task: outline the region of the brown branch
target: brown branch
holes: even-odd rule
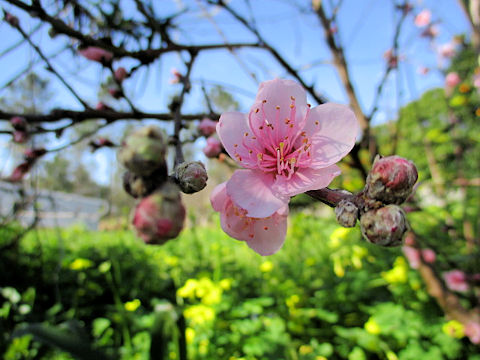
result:
[[[27,12],[32,16],[37,17],[42,20],[49,23],[53,28],[57,34],[63,34],[80,41],[83,46],[93,46],[102,48],[113,53],[115,58],[128,57],[136,59],[145,64],[151,63],[161,55],[170,52],[187,51],[192,52],[203,50],[211,50],[229,48],[254,47],[262,47],[257,43],[242,43],[220,44],[190,45],[186,45],[171,43],[164,47],[155,49],[150,49],[134,51],[129,51],[121,47],[119,47],[102,40],[98,40],[70,27],[61,20],[49,15],[41,8],[29,5],[17,0],[6,0],[6,1]]]
[[[154,119],[164,121],[171,121],[175,117],[170,113],[156,113],[134,112],[119,112],[112,110],[99,110],[89,109],[84,111],[80,111],[61,109],[54,109],[48,114],[20,114],[0,111],[0,119],[8,120],[15,116],[22,116],[30,123],[54,122],[65,119],[72,119],[72,124],[88,120],[104,119],[110,123],[119,120],[133,120]],[[182,115],[182,119],[188,121],[201,119],[207,116],[220,117],[216,114],[210,114],[201,113],[197,114],[188,114]]]

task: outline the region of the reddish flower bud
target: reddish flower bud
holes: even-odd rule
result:
[[[165,182],[168,176],[167,171],[166,165],[161,168],[156,170],[148,176],[141,176],[128,171],[124,174],[123,179],[123,185],[126,192],[133,197],[136,198],[146,197],[156,190],[159,186]]]
[[[28,172],[29,172],[33,165],[33,162],[27,162],[29,161],[22,163],[15,168],[12,173],[7,179],[7,181],[13,182],[17,182],[21,181]]]
[[[175,176],[182,192],[189,194],[194,193],[200,191],[205,187],[207,183],[208,177],[205,167],[202,162],[197,161],[193,162],[185,162],[176,167]]]
[[[180,193],[178,188],[174,183],[166,182],[161,188],[149,196],[141,200],[135,210],[133,222],[138,234],[146,243],[153,244],[162,244],[171,239],[177,237],[183,227],[185,216],[185,209],[181,201]]]
[[[26,131],[27,127],[27,122],[25,118],[23,117],[17,116],[10,118],[10,123],[12,127],[16,130],[21,131]]]
[[[81,49],[78,50],[78,53],[87,59],[105,64],[110,63],[113,58],[113,53],[101,48],[93,46],[91,46]]]
[[[162,130],[154,126],[147,126],[136,131],[127,137],[122,144],[118,153],[118,160],[129,170],[138,175],[147,176],[151,174],[156,170],[165,166],[165,157],[167,146]]]
[[[18,27],[19,25],[19,19],[15,16],[7,12],[5,12],[5,19],[10,25],[14,27]]]
[[[42,148],[29,148],[24,151],[24,156],[25,160],[30,161],[34,161],[40,157],[46,154],[46,149]]]
[[[112,110],[112,108],[104,103],[103,102],[99,102],[98,104],[97,102],[96,108],[95,106],[96,110],[104,111],[107,110]]]
[[[458,73],[456,72],[451,72],[447,74],[445,80],[445,86],[448,88],[453,88],[457,86],[461,81],[461,79]]]
[[[390,156],[382,158],[377,158],[374,163],[372,168],[367,178],[366,190],[365,192],[368,197],[374,199],[381,201],[387,204],[400,204],[404,202],[412,192],[413,186],[417,180],[418,174],[415,166],[412,162],[398,156]]]
[[[207,143],[203,151],[206,156],[210,158],[214,158],[216,157],[221,153],[222,149],[222,144],[219,139],[213,136],[211,136],[207,139]]]
[[[17,143],[22,144],[28,141],[29,137],[29,135],[27,132],[23,131],[14,131],[13,134],[13,141]]]
[[[123,95],[123,93],[121,89],[117,88],[108,88],[108,92],[113,98],[118,99],[122,97]]]
[[[216,133],[216,126],[218,122],[212,120],[208,118],[204,118],[198,125],[198,129],[201,135],[207,137]]]
[[[357,206],[351,202],[346,200],[342,200],[335,208],[335,212],[337,221],[341,226],[346,227],[354,227],[358,218],[359,212]]]
[[[405,215],[402,209],[395,205],[388,205],[378,209],[371,210],[362,215],[360,221],[362,233],[366,240],[374,244],[382,246],[396,246],[401,245],[403,237],[406,232],[408,227]]]
[[[128,74],[125,68],[124,67],[120,67],[115,70],[114,75],[115,79],[119,82],[121,82],[126,78],[128,77]]]

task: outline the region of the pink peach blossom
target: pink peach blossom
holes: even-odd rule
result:
[[[307,104],[305,90],[294,81],[276,79],[261,84],[254,104],[248,114],[229,112],[222,114],[217,125],[217,133],[228,154],[244,169],[236,170],[226,186],[227,192],[236,206],[245,209],[250,217],[262,218],[270,216],[288,203],[290,197],[307,191],[326,187],[341,171],[335,164],[349,152],[354,145],[359,128],[354,114],[347,106],[329,103],[311,109]]]
[[[216,128],[217,122],[212,120],[208,118],[203,118],[205,119],[202,119],[198,126],[198,129],[200,133],[204,136],[209,136],[215,133],[216,132]]]
[[[469,288],[466,275],[463,271],[459,270],[453,270],[443,273],[443,276],[445,281],[448,288],[453,291],[464,292],[468,291]]]
[[[426,9],[424,9],[416,16],[414,22],[417,27],[423,27],[429,25],[431,20],[431,14],[430,10]]]
[[[204,154],[208,157],[210,158],[214,158],[216,157],[221,153],[222,149],[222,145],[220,141],[215,136],[211,136],[207,139],[207,143],[203,150]]]
[[[95,61],[102,63],[111,61],[113,57],[113,53],[101,48],[92,46],[90,46],[83,49],[78,50],[79,54],[86,58],[90,60]]]
[[[220,196],[223,201],[223,206],[213,206],[225,216],[226,211],[233,211],[237,217],[255,219],[255,223],[278,220],[278,216],[285,216],[290,197],[307,191],[326,187],[341,171],[335,164],[349,152],[354,145],[359,128],[354,114],[347,106],[329,103],[311,109],[307,103],[305,90],[294,81],[277,79],[261,83],[255,102],[248,114],[229,112],[221,115],[216,131],[226,151],[243,169],[236,170],[225,186],[225,196]],[[284,240],[285,231],[278,231],[272,240],[272,253],[279,249]],[[243,240],[245,234],[230,232],[231,237]],[[259,233],[254,231],[251,243],[256,243]],[[255,251],[260,252],[250,244]]]
[[[171,71],[170,71],[173,76],[174,77],[169,80],[170,84],[176,84],[181,83],[179,82],[183,79],[183,75],[175,68],[172,68]]]
[[[445,79],[445,84],[447,88],[453,88],[458,85],[461,81],[461,79],[457,72],[452,72],[448,73]]]
[[[430,69],[424,66],[420,66],[417,70],[417,72],[421,75],[425,75],[429,73]]]
[[[469,337],[470,341],[475,344],[480,344],[480,324],[477,322],[469,322],[465,327],[464,331],[465,335]]]
[[[241,241],[246,241],[248,246],[258,253],[263,256],[271,255],[281,248],[285,239],[287,228],[287,224],[288,206],[283,206],[268,217],[264,218],[256,218],[248,217],[245,210],[234,205],[233,201],[227,193],[227,183],[222,183],[215,188],[211,195],[211,202],[214,210],[220,212],[221,226],[224,231],[230,236]]]

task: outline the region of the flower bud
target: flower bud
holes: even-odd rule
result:
[[[197,161],[193,162],[185,162],[176,167],[175,176],[182,192],[189,194],[197,192],[201,190],[205,187],[207,183],[208,177],[205,167],[202,162]]]
[[[403,237],[406,232],[408,227],[405,215],[402,209],[395,205],[387,205],[387,206],[377,209],[370,210],[361,216],[360,223],[363,236],[371,243],[382,246],[396,246],[401,245]]]
[[[222,144],[221,144],[220,140],[213,136],[210,136],[207,140],[207,144],[203,150],[204,154],[209,158],[214,158],[218,156],[221,153],[222,149]]]
[[[357,206],[353,203],[347,200],[341,200],[339,204],[335,208],[335,212],[337,221],[341,226],[346,227],[354,227],[358,218],[358,210]]]
[[[108,88],[108,92],[112,97],[116,99],[120,99],[123,95],[123,94],[122,90],[116,87],[110,87],[112,88]]]
[[[14,182],[20,182],[24,177],[29,172],[32,167],[34,162],[30,162],[28,161],[18,165],[12,172],[10,176],[7,179],[7,181]]]
[[[412,192],[413,186],[417,180],[418,174],[415,166],[412,162],[398,156],[390,156],[382,158],[377,158],[374,163],[372,168],[367,178],[366,191],[367,197],[381,201],[387,204],[400,204],[404,202]]]
[[[113,53],[110,52],[102,48],[97,47],[93,46],[87,46],[89,47],[82,48],[78,50],[78,53],[87,59],[105,64],[110,63],[113,57]]]
[[[114,75],[115,79],[119,82],[121,82],[126,78],[128,77],[128,74],[125,68],[124,67],[120,67],[115,70]]]
[[[451,72],[447,74],[445,80],[445,84],[446,88],[455,88],[461,81],[461,79],[458,73],[456,72]]]
[[[111,107],[102,102],[98,102],[95,108],[97,110],[101,111],[110,110],[108,111],[114,110]]]
[[[141,176],[129,171],[126,172],[123,176],[123,185],[126,192],[130,195],[135,198],[139,198],[148,196],[158,188],[166,181],[167,177],[167,170],[165,165],[161,168],[156,170],[148,176]]]
[[[217,122],[212,120],[208,118],[204,118],[198,125],[198,129],[201,135],[207,137],[216,133],[216,128]]]
[[[22,144],[27,142],[29,138],[29,134],[27,132],[23,131],[14,131],[13,134],[13,141],[19,144]]]
[[[25,118],[24,117],[16,116],[15,116],[10,119],[10,123],[12,127],[16,130],[21,131],[26,131],[27,127],[27,122]]]
[[[13,27],[18,27],[19,25],[19,19],[15,16],[7,12],[5,12],[5,20]]]
[[[178,187],[174,184],[170,182],[166,182],[161,188],[149,196],[141,200],[135,210],[133,222],[138,234],[146,243],[153,244],[162,244],[171,239],[177,237],[183,227],[185,216],[185,209],[181,201],[181,197]]]
[[[34,161],[47,153],[46,149],[42,148],[29,148],[24,151],[24,156],[25,160],[30,161]]]
[[[118,153],[118,160],[129,170],[138,175],[147,176],[151,174],[156,170],[165,166],[165,156],[167,148],[167,145],[163,135],[162,130],[154,126],[148,126],[140,129],[129,135],[123,142]]]

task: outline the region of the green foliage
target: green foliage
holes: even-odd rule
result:
[[[231,239],[216,227],[193,227],[162,247],[144,245],[127,232],[86,232],[80,228],[65,230],[38,230],[29,234],[18,245],[0,253],[0,306],[1,326],[0,351],[6,359],[70,359],[77,349],[102,352],[107,356],[120,359],[184,359],[183,344],[187,343],[188,359],[299,359],[305,360],[334,359],[412,359],[425,358],[448,359],[465,358],[474,353],[474,347],[465,340],[452,338],[442,332],[444,316],[422,287],[417,273],[410,270],[398,249],[380,249],[362,241],[358,229],[339,228],[332,219],[320,219],[312,215],[298,214],[292,217],[286,244],[278,254],[267,258],[260,257],[240,242]]]

